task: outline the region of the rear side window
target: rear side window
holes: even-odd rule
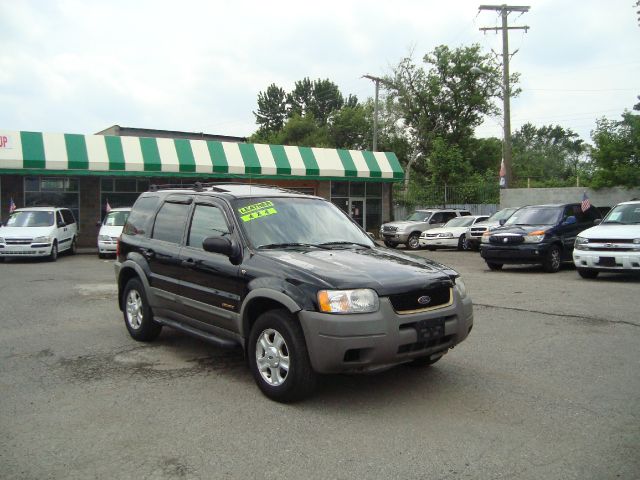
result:
[[[123,229],[123,233],[129,235],[137,235],[148,236],[151,221],[157,209],[160,200],[158,196],[145,196],[139,198],[135,203]]]
[[[75,223],[75,219],[71,211],[69,210],[61,210],[62,216],[65,223],[65,224],[70,225]]]
[[[152,238],[168,242],[177,244],[181,243],[190,206],[190,204],[165,202],[160,209],[156,217]]]
[[[447,222],[457,216],[455,212],[443,212],[443,222]]]

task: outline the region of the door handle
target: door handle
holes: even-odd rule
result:
[[[196,265],[196,261],[190,258],[189,259],[183,260],[182,263],[183,266],[188,268],[193,267]]]

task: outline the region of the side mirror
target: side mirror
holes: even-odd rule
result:
[[[574,224],[578,221],[577,220],[575,216],[568,216],[563,223],[565,225],[569,225]]]
[[[504,226],[505,222],[506,224],[506,219],[500,219],[499,221],[499,225],[502,226]]]
[[[57,222],[57,227],[60,228],[64,227],[67,225],[63,222]]]
[[[211,236],[213,237],[208,237],[203,240],[203,249],[208,252],[221,254],[227,256],[234,265],[239,263],[239,254],[238,250],[230,238],[217,236]]]

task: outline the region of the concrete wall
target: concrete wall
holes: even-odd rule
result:
[[[580,187],[569,187],[565,188],[537,188],[503,189],[500,193],[500,208],[545,204],[581,202],[585,191],[592,205],[599,208],[609,209],[618,203],[630,200],[634,198],[640,199],[640,188],[627,189],[622,187],[609,188],[597,190]]]

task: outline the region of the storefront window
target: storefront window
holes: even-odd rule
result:
[[[107,201],[111,208],[126,207],[131,207],[141,193],[147,191],[149,187],[149,180],[125,178],[101,178],[101,219],[106,213],[106,209]]]
[[[377,233],[382,222],[382,183],[366,182],[331,182],[331,201],[348,214],[367,231]]]
[[[69,208],[73,213],[76,219],[80,220],[79,197],[79,184],[78,179],[67,177],[24,177],[24,204],[26,207],[43,206],[52,206]]]

